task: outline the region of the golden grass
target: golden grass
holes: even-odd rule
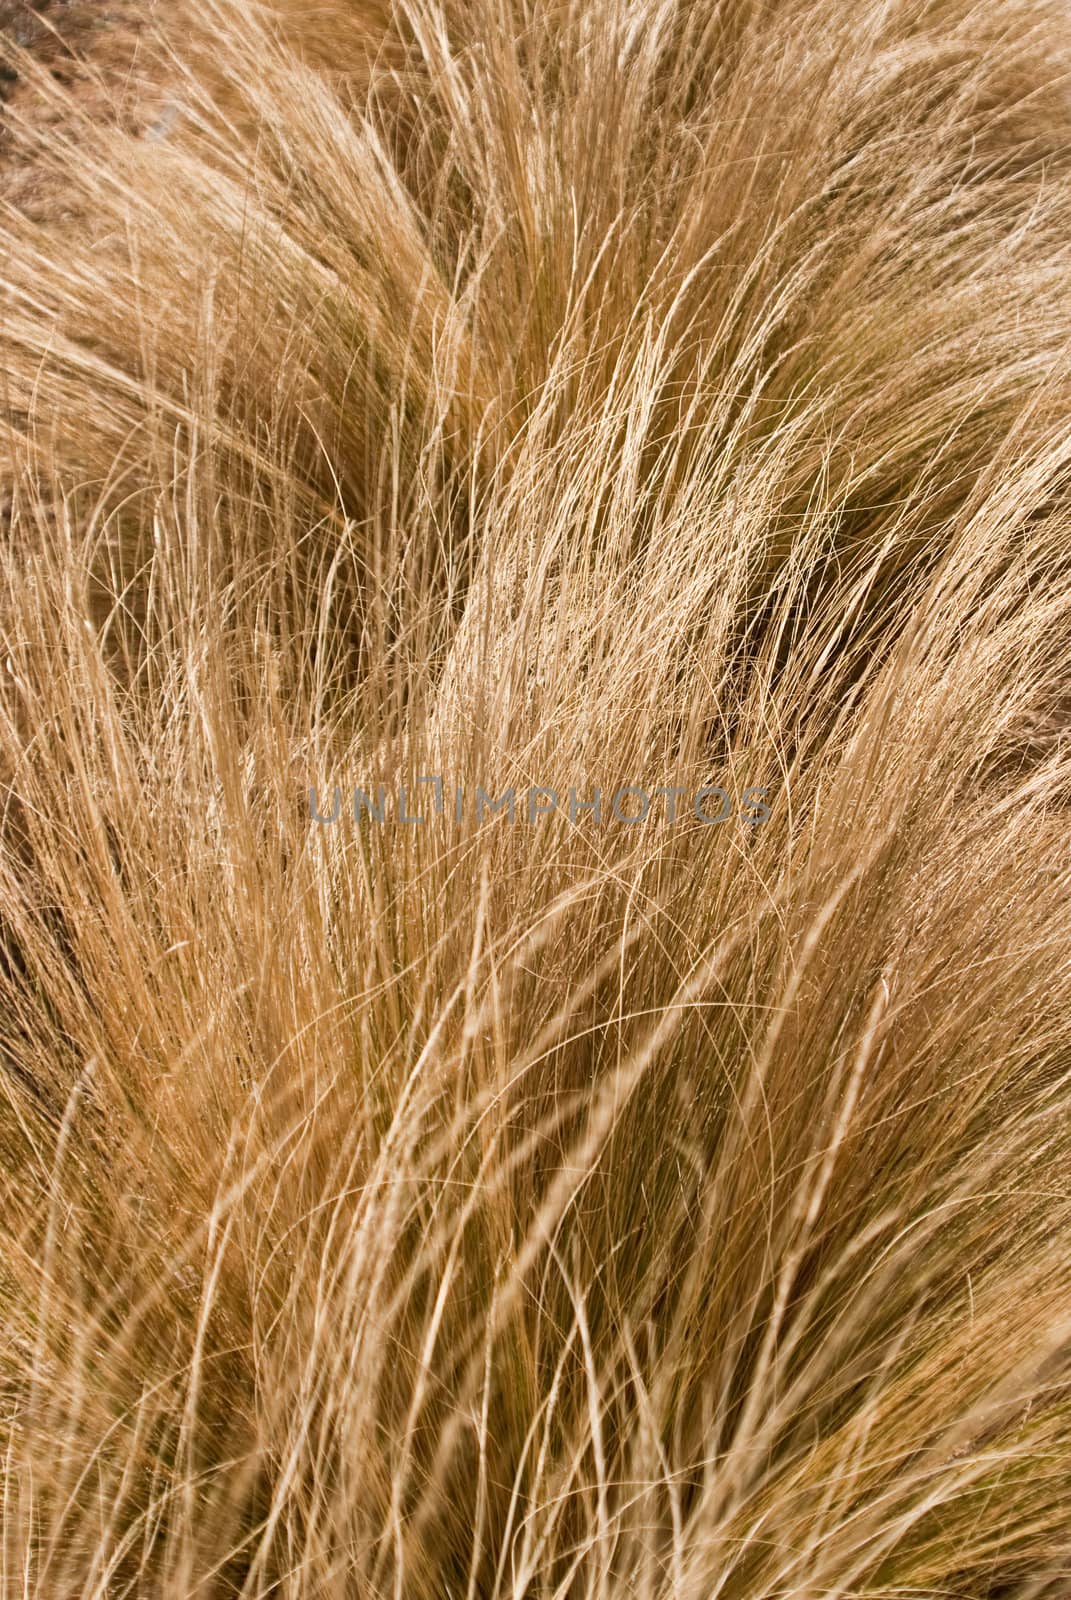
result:
[[[322,4],[198,0],[157,20],[138,60],[169,106],[144,134],[102,117],[5,45],[56,119],[11,116],[11,147],[70,197],[66,217],[0,211],[0,680],[0,1086],[2,1599],[781,1600],[1063,1600],[1071,1591],[1071,687],[1071,295],[1071,14],[1049,0],[335,0]],[[768,786],[768,822],[647,819],[451,817],[452,783],[560,791]],[[351,792],[433,774],[447,783],[443,817],[354,823]],[[309,792],[339,785],[339,822],[310,821]]]

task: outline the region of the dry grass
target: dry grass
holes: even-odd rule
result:
[[[48,115],[8,117],[16,156],[68,196],[68,221],[8,203],[0,215],[0,457],[7,489],[0,557],[0,1003],[2,1600],[208,1597],[427,1600],[1064,1600],[1071,1591],[1071,746],[1071,361],[1071,15],[1048,0],[425,0],[199,4],[169,9],[138,57],[166,107],[144,133],[85,104],[22,53],[14,64]],[[451,783],[503,789],[770,787],[770,820],[709,826],[659,805],[644,824],[451,815]],[[447,811],[418,826],[352,820],[352,790],[443,774]],[[308,814],[338,784],[347,800],[331,827]]]

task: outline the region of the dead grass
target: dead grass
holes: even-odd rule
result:
[[[1071,636],[1069,19],[1056,4],[693,0],[274,5],[212,0],[171,10],[141,36],[139,67],[162,103],[124,123],[16,52],[25,108],[8,120],[16,158],[64,197],[75,227],[10,200],[0,207],[0,398],[7,520],[0,552],[0,1081],[3,1512],[0,1596],[635,1600],[1061,1600],[1070,1590],[1071,1432],[1071,931],[1067,639]],[[313,821],[307,798],[426,774],[485,788],[770,787],[769,822],[542,820]]]

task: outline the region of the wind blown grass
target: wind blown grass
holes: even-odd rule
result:
[[[2,51],[62,120],[10,116],[10,149],[70,196],[63,215],[0,211],[0,832],[0,1443],[0,1599],[483,1600],[1061,1600],[1071,1592],[1071,502],[1071,15],[1048,0],[560,0],[332,0],[319,4],[200,0],[146,26],[142,68],[172,109],[144,135],[88,111],[13,44]],[[423,773],[453,774],[470,789],[769,788],[762,826],[603,818],[317,825],[307,799]]]

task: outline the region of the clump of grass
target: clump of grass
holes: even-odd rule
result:
[[[10,146],[70,196],[63,217],[0,216],[4,529],[0,548],[0,1079],[3,1516],[0,1597],[397,1597],[407,1600],[769,1600],[769,1596],[1057,1600],[1071,1584],[1071,1027],[1069,338],[1071,23],[1050,3],[566,3],[244,4],[207,0],[148,27],[142,66],[175,111],[142,134],[86,113],[17,50],[18,69],[63,120],[12,119]],[[491,816],[354,822],[349,797],[432,774],[485,790],[603,790],[603,815]],[[618,787],[768,789],[769,820],[615,822],[608,799]],[[346,796],[336,824],[310,820],[308,795]]]

